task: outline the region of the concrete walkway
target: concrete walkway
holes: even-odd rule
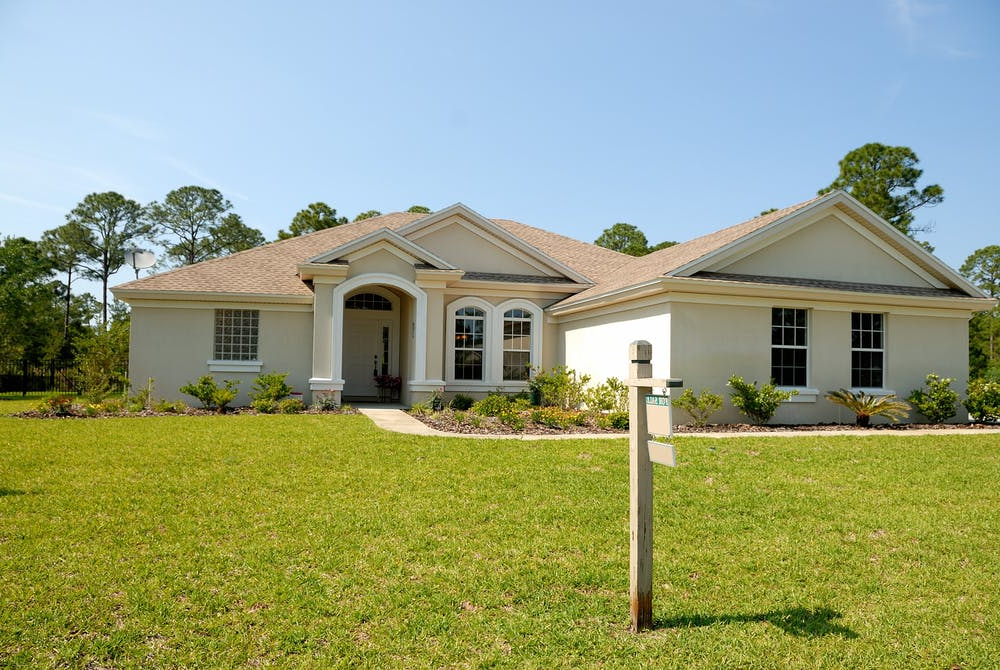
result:
[[[358,407],[359,411],[384,430],[405,434],[457,438],[526,440],[526,441],[572,439],[619,439],[628,437],[627,433],[579,433],[538,435],[528,434],[462,434],[443,431],[432,428],[409,414],[401,408],[381,407]],[[1000,427],[985,429],[929,429],[895,430],[853,429],[821,431],[801,430],[748,432],[738,433],[729,432],[687,433],[675,434],[675,438],[692,437],[722,438],[745,437],[799,437],[855,436],[890,435],[908,436],[927,435],[972,435],[1000,433]]]

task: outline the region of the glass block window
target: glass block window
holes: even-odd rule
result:
[[[455,313],[454,374],[456,380],[483,380],[485,332],[485,311],[476,307],[468,306],[457,309]]]
[[[258,359],[259,310],[227,309],[216,309],[215,314],[214,343],[214,360],[247,361]]]
[[[503,380],[525,381],[529,379],[531,362],[531,333],[532,323],[531,314],[526,310],[517,308],[509,310],[504,313],[503,329]]]
[[[852,313],[851,348],[851,386],[858,388],[882,388],[884,384],[884,319],[881,313]]]
[[[782,386],[794,386],[803,387],[807,385],[808,332],[807,321],[807,309],[772,308],[771,376],[775,384]]]
[[[372,293],[360,293],[346,299],[344,305],[345,309],[367,310],[374,311],[392,311],[392,304],[390,300],[380,295]]]

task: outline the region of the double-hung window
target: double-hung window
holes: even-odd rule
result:
[[[807,385],[808,357],[808,315],[806,309],[772,308],[771,346],[771,378],[777,386],[803,387]]]
[[[529,379],[531,362],[531,342],[532,314],[524,309],[517,308],[508,310],[504,313],[503,328],[503,363],[502,378],[506,381],[525,381]]]
[[[878,313],[851,313],[851,386],[857,388],[882,388],[884,384],[884,316]]]
[[[216,309],[215,314],[214,341],[214,359],[218,361],[254,361],[258,359],[259,316],[259,310],[237,309]]]
[[[485,327],[485,310],[471,306],[458,308],[455,313],[454,360],[454,379],[459,380],[483,380],[484,362]]]

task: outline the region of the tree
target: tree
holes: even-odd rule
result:
[[[223,217],[218,224],[210,228],[209,237],[206,241],[206,257],[215,257],[249,249],[263,245],[266,241],[264,236],[260,230],[247,226],[238,214],[230,213]]]
[[[61,311],[57,304],[57,293],[51,262],[40,248],[38,243],[22,237],[5,237],[0,245],[0,358],[23,358],[34,364],[57,354],[61,322]]]
[[[138,203],[114,192],[88,194],[66,217],[68,225],[80,226],[82,261],[85,276],[102,282],[102,324],[107,325],[108,278],[117,272],[125,263],[124,249],[137,241],[150,239],[154,229],[154,225],[142,219],[143,209]]]
[[[70,318],[72,303],[72,289],[73,281],[78,278],[75,274],[76,270],[82,268],[84,242],[86,238],[86,231],[78,224],[67,223],[54,229],[44,232],[39,247],[49,260],[54,269],[65,273],[65,278],[63,294],[64,306],[64,319],[63,334],[64,346],[69,344]]]
[[[365,220],[371,218],[377,217],[382,215],[381,211],[375,210],[368,210],[360,213],[355,217],[354,222]]]
[[[986,370],[1000,366],[1000,355],[995,344],[1000,337],[1000,309],[995,307],[991,311],[975,314],[970,322],[970,374],[974,377],[982,375]],[[991,297],[995,299],[1000,297],[1000,245],[990,245],[974,251],[960,267],[961,274],[970,280]]]
[[[167,249],[167,259],[180,265],[190,265],[219,255],[211,241],[212,230],[220,225],[224,214],[233,207],[218,190],[195,186],[185,186],[169,192],[162,203],[154,202],[146,208],[146,218],[159,234],[165,234],[169,237],[163,242]]]
[[[619,222],[604,231],[595,241],[596,245],[634,256],[643,256],[658,250],[675,245],[677,242],[666,241],[649,247],[645,234],[634,225]]]
[[[307,208],[296,213],[287,231],[283,230],[278,230],[278,239],[286,239],[348,223],[347,217],[337,217],[337,210],[322,202],[310,203]]]
[[[429,214],[431,212],[430,208],[422,205],[414,205],[405,211],[408,213]]]
[[[914,227],[913,211],[920,207],[937,205],[944,200],[943,188],[935,183],[918,190],[916,183],[924,172],[915,166],[920,162],[917,156],[910,147],[884,145],[879,143],[870,143],[851,151],[839,162],[840,174],[829,186],[818,191],[821,195],[836,189],[845,190],[903,233],[911,237],[918,232],[926,232],[930,227]]]

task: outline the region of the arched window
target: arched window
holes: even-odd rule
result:
[[[526,309],[515,308],[505,311],[503,319],[502,355],[502,379],[506,381],[526,381],[530,378],[532,339],[532,315]]]
[[[483,380],[484,362],[485,328],[486,316],[485,310],[472,306],[457,308],[454,314],[454,379],[459,380]]]

